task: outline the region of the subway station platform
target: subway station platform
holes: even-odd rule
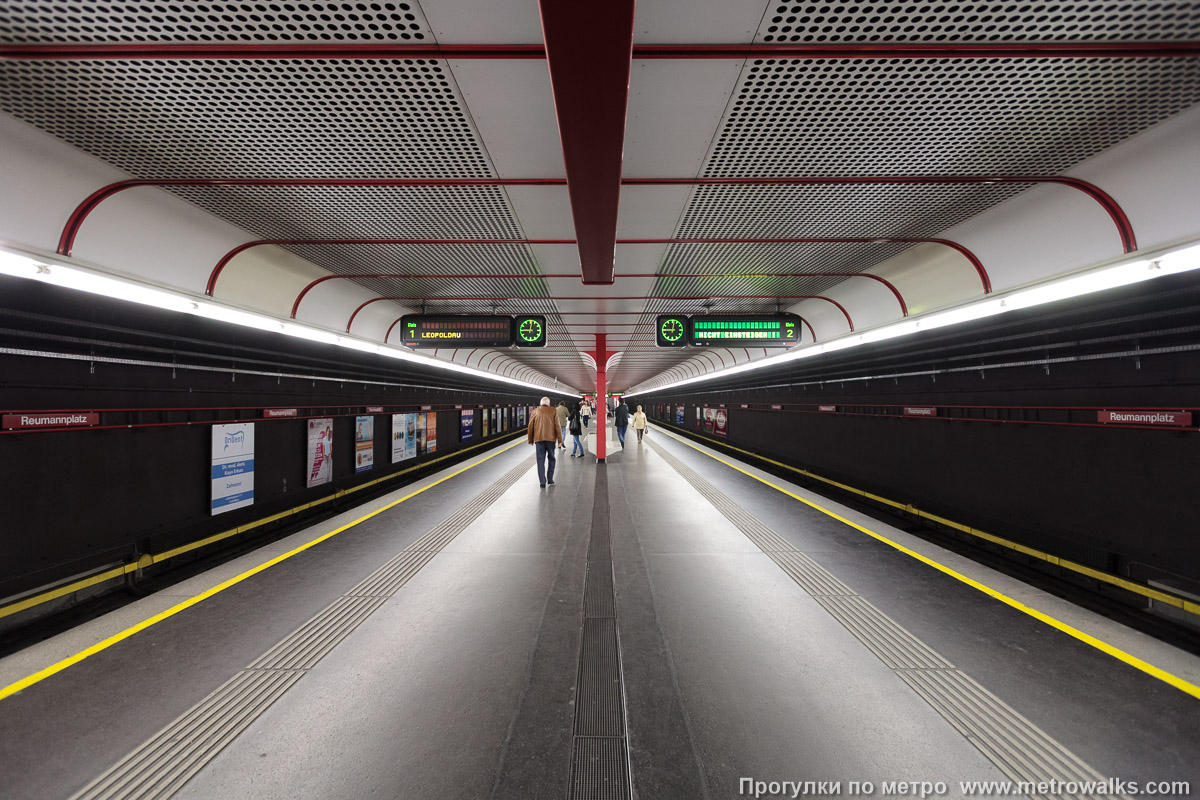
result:
[[[659,800],[745,796],[789,782],[852,797],[851,782],[870,782],[877,797],[888,782],[927,782],[947,797],[968,794],[970,781],[1122,781],[1115,794],[1132,796],[1129,785],[1200,780],[1200,659],[729,457],[655,427],[639,445],[631,429],[625,449],[610,440],[607,464],[596,464],[594,426],[585,459],[559,455],[554,485],[539,489],[531,450],[522,438],[1,660],[0,685],[25,687],[0,701],[0,794],[7,798],[507,798],[634,797]],[[1067,796],[1045,787],[1011,795]]]

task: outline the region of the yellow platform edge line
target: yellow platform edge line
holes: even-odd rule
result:
[[[735,446],[710,439],[716,447],[724,448],[781,468],[923,519],[927,519],[936,523],[1055,565],[1193,614],[1200,615],[1200,604],[1160,590],[1145,586],[1109,573],[1086,566],[920,509],[912,505],[899,502]],[[664,427],[664,433],[672,434]]]
[[[357,485],[245,524],[180,546],[160,553],[143,555],[142,560],[112,568],[0,607],[0,619],[57,599],[89,587],[124,575],[149,565],[161,563],[170,559],[246,532],[286,517],[293,516],[325,503],[442,461],[496,443],[492,440],[457,450],[453,452]]]
[[[212,587],[74,654],[0,689],[0,701],[36,684],[94,655],[239,583],[372,518],[448,480],[514,448],[524,440],[518,440],[429,484],[341,526]]]
[[[1200,687],[1055,618],[1039,610],[1029,606],[930,558],[846,518],[744,469],[714,454],[707,452],[697,445],[664,429],[666,435],[698,452],[788,496],[929,566],[1118,660],[1170,685],[1179,690],[1200,700]]]

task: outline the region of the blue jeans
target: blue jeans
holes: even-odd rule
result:
[[[585,429],[589,427],[589,421],[590,417],[586,415],[582,416],[582,422]]]
[[[554,441],[540,441],[535,443],[539,483],[544,485],[549,481],[553,481],[556,462],[556,458],[555,451],[558,444]],[[548,473],[545,464],[547,458],[549,462],[548,467]]]
[[[573,435],[573,446],[571,455],[574,456],[577,450],[579,455],[584,455],[585,453],[583,446],[580,439],[580,435]]]
[[[562,433],[563,441],[565,444],[568,434],[568,425],[562,425],[561,427]]]
[[[624,446],[627,426],[623,425],[617,425],[616,428],[617,435],[620,442],[622,446]]]

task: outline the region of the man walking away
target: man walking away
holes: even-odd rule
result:
[[[528,442],[536,447],[536,457],[540,487],[545,488],[547,484],[553,485],[556,460],[555,449],[563,443],[562,430],[558,423],[557,413],[550,405],[549,397],[542,397],[539,406],[532,414],[528,426]],[[544,463],[548,459],[548,471]]]
[[[616,408],[614,415],[614,422],[617,434],[621,447],[625,448],[625,440],[627,427],[629,423],[630,413],[628,407],[622,398],[619,404]]]
[[[647,429],[648,421],[647,416],[643,411],[641,405],[637,405],[637,410],[632,416],[632,421],[637,435],[638,443],[640,444]]]
[[[573,444],[571,457],[582,457],[586,454],[580,438],[583,432],[581,418],[578,412],[574,412],[569,419],[569,430],[573,440]]]
[[[565,442],[570,414],[565,401],[560,400],[556,408],[557,419],[559,425],[562,430],[563,442],[560,449],[565,449]]]

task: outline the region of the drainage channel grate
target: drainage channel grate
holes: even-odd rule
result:
[[[611,530],[609,514],[607,472],[598,468],[584,588],[583,623],[575,700],[574,735],[569,796],[571,800],[631,800],[631,781],[625,723],[623,682],[611,552]]]
[[[448,543],[472,523],[533,465],[529,457],[358,585],[294,631],[194,707],[169,724],[131,754],[73,796],[70,800],[160,800],[171,796],[371,614]]]
[[[571,783],[571,798],[586,798],[590,800],[628,800],[630,793],[625,740],[620,738],[599,738],[577,737],[574,742],[573,762],[574,766]]]
[[[649,446],[756,544],[807,593],[1012,780],[1039,782],[1102,781],[1101,776],[1049,735],[991,693],[814,561],[811,557],[790,547],[762,546],[781,537],[739,507],[738,515],[725,510],[734,501],[653,441]],[[1050,796],[1030,793],[1028,797],[1049,800]],[[743,527],[744,517],[750,517],[754,524]],[[1069,797],[1060,793],[1055,798]]]

